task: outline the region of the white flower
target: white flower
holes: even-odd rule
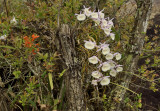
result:
[[[113,26],[113,21],[112,20],[114,19],[112,19],[108,21],[108,26],[111,27]]]
[[[120,60],[121,59],[121,55],[122,54],[118,53],[116,55],[116,60]]]
[[[110,53],[110,49],[107,45],[106,47],[102,48],[102,54],[105,55],[109,53]]]
[[[108,25],[109,27],[113,27],[113,24],[114,26],[112,19],[113,21],[113,17],[110,21],[108,17]]]
[[[103,75],[98,71],[93,71],[92,74],[93,77],[95,78],[99,78]]]
[[[0,40],[5,40],[7,37],[7,35],[2,35],[1,37],[0,35]]]
[[[113,68],[110,72],[110,75],[114,77],[117,75],[117,71],[114,69]]]
[[[115,34],[111,33],[110,32],[110,36],[113,41],[115,38]]]
[[[101,51],[103,48],[108,47],[109,47],[109,44],[104,43],[100,43],[100,46],[99,44],[97,52]]]
[[[88,59],[90,63],[95,64],[97,64],[99,60],[96,56],[93,56]]]
[[[91,12],[91,18],[96,19],[98,19],[98,13],[97,12],[93,12],[92,14]]]
[[[90,8],[84,8],[83,10],[85,15],[88,17],[90,16],[92,12],[88,9]]]
[[[114,59],[112,58],[114,57],[113,54],[109,53],[107,54],[106,54],[105,58],[108,60]]]
[[[99,17],[103,19],[104,17],[104,13],[100,12],[99,13]]]
[[[96,19],[95,21],[94,19],[95,25],[96,26],[100,24],[100,20]]]
[[[85,14],[78,14],[77,17],[78,20],[81,21],[85,20],[86,18]]]
[[[90,49],[90,50],[95,48],[95,44],[97,43],[90,41],[83,41],[85,42],[84,46],[86,47],[84,48]]]
[[[104,19],[104,13],[101,13],[105,10],[104,9],[100,11],[98,9],[99,18]]]
[[[107,20],[103,19],[102,22],[102,26],[106,27],[108,24]]]
[[[111,67],[109,63],[105,62],[104,62],[102,66],[102,71],[105,72],[109,70],[110,70]]]
[[[110,61],[112,62],[109,62],[109,63],[111,67],[112,68],[116,67],[115,66],[114,62]]]
[[[118,67],[117,66],[116,71],[119,72],[123,71],[123,68],[122,67]]]
[[[108,85],[110,83],[110,79],[107,77],[103,77],[103,78],[100,83],[102,85]]]
[[[16,25],[17,23],[16,19],[15,18],[14,16],[13,19],[9,22],[12,24]]]
[[[110,35],[111,29],[107,28],[105,28],[103,29],[106,35]]]
[[[91,84],[96,85],[97,85],[97,80],[92,80]]]

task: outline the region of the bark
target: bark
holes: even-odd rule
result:
[[[58,34],[56,44],[57,42],[57,48],[60,52],[62,54],[62,58],[63,62],[62,65],[63,69],[67,69],[67,70],[63,76],[64,80],[65,95],[67,100],[66,105],[67,103],[67,108],[64,110],[69,111],[85,111],[84,100],[82,89],[81,78],[80,73],[80,69],[77,57],[77,55],[75,47],[75,36],[73,36],[71,30],[68,25],[62,25]]]
[[[119,84],[124,87],[129,88],[129,84],[131,83],[132,75],[133,74],[135,74],[137,68],[137,64],[139,59],[139,56],[143,48],[145,34],[147,30],[148,20],[150,16],[150,13],[152,5],[153,0],[136,0],[137,6],[137,12],[134,25],[133,31],[133,35],[131,39],[130,43],[132,47],[131,49],[130,47],[128,54],[126,53],[128,56],[124,67],[126,72],[122,78],[122,82]],[[111,101],[110,108],[109,106],[110,111],[121,111],[122,104],[123,102],[124,96],[127,90],[118,86],[114,88],[111,94],[111,98],[114,99]],[[118,102],[114,101],[116,100],[120,101]]]

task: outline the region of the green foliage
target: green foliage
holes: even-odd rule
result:
[[[7,36],[6,40],[0,40],[0,69],[3,69],[4,76],[7,79],[3,79],[7,86],[10,81],[17,80],[13,85],[12,91],[18,96],[11,98],[13,106],[17,103],[22,105],[23,107],[22,109],[26,107],[30,107],[38,111],[37,102],[40,107],[47,106],[46,108],[50,109],[50,110],[59,108],[62,109],[62,103],[60,108],[59,105],[59,99],[54,99],[53,98],[53,92],[58,98],[60,87],[57,87],[62,77],[66,70],[64,69],[60,70],[56,67],[59,65],[55,62],[59,59],[59,54],[55,50],[54,44],[51,43],[51,40],[48,40],[44,37],[50,37],[56,31],[60,24],[67,23],[72,25],[76,25],[75,13],[79,12],[80,8],[82,5],[81,0],[74,0],[70,1],[62,2],[58,0],[52,1],[36,0],[32,2],[25,1],[21,0],[14,0],[10,2],[7,2],[8,13],[9,17],[6,15],[6,11],[3,11],[0,15],[0,29],[2,29],[0,32],[0,36],[6,34]],[[18,23],[15,25],[10,23],[14,16]],[[32,40],[33,34],[41,36],[33,41]],[[13,78],[9,77],[13,75]],[[54,83],[56,83],[54,87],[53,86]]]
[[[31,106],[36,107],[35,99],[36,100],[35,94],[36,96],[37,92],[33,91],[37,88],[41,86],[37,83],[37,80],[36,82],[34,77],[33,80],[32,79],[28,85],[27,83],[27,87],[24,89],[24,93],[20,94],[19,97],[20,97],[19,101],[23,106],[31,104]]]
[[[21,72],[22,71],[14,71],[13,74],[17,80],[20,76]]]
[[[99,87],[99,93],[96,87],[91,86],[90,81],[90,70],[94,70],[87,62],[88,57],[95,54],[95,50],[88,52],[83,45],[85,40],[91,40],[97,43],[101,42],[102,43],[111,41],[105,36],[102,30],[94,26],[93,22],[89,20],[82,22],[78,22],[74,13],[78,13],[85,3],[89,6],[95,6],[95,1],[91,0],[90,1],[80,0],[63,0],[63,2],[59,0],[33,0],[31,3],[25,0],[13,0],[7,2],[8,16],[5,8],[3,8],[4,12],[0,13],[0,36],[7,34],[7,40],[0,40],[0,66],[2,82],[5,86],[9,86],[7,94],[9,95],[12,92],[14,96],[10,96],[9,98],[14,106],[21,104],[24,108],[29,107],[33,110],[39,110],[38,105],[42,110],[43,108],[50,110],[62,110],[66,106],[65,102],[65,86],[62,87],[63,83],[62,82],[63,76],[67,70],[61,67],[60,57],[61,55],[56,51],[55,44],[55,37],[61,24],[69,24],[73,28],[76,35],[76,46],[82,67],[81,74],[83,84],[83,88],[87,107],[93,110],[106,110],[111,102],[112,101],[119,102],[118,99],[110,97],[110,94],[112,87],[118,86],[134,94],[134,96],[126,95],[124,102],[126,106],[133,109],[143,108],[142,101],[143,95],[139,94],[135,89],[127,89],[123,86],[119,85],[121,81],[120,77],[125,73],[118,75],[119,78],[113,78],[113,85],[106,87]],[[100,0],[100,4],[98,8],[102,9],[104,7],[104,12],[107,16],[114,17],[115,26],[112,30],[116,35],[115,37],[116,43],[111,42],[111,47],[115,47],[113,51],[118,51],[123,53],[123,58],[120,62],[125,65],[125,64],[129,65],[133,59],[132,54],[126,55],[126,53],[130,52],[130,42],[132,39],[132,32],[134,21],[134,15],[120,16],[122,11],[118,9],[124,4],[125,0]],[[149,37],[145,37],[144,49],[141,55],[142,62],[137,70],[137,74],[131,74],[143,80],[146,80],[149,86],[147,88],[155,92],[158,91],[159,78],[158,73],[158,69],[160,65],[160,58],[157,52],[160,48],[155,42],[159,37],[153,37],[151,41]],[[25,43],[24,37],[28,36],[31,43],[31,39],[32,33],[41,36],[33,42],[31,47],[25,47]],[[10,23],[14,16],[19,24],[15,25]],[[134,78],[133,83],[136,83],[137,78]],[[39,43],[37,47],[34,46]],[[13,85],[9,82],[15,83]],[[36,49],[39,48],[39,51]]]
[[[135,98],[136,101],[135,104],[137,108],[142,108],[142,102],[141,104],[142,99],[141,98],[142,94],[138,94]]]

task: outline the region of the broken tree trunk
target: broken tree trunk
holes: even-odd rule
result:
[[[133,31],[132,29],[133,34],[131,39],[130,44],[132,46],[126,53],[127,58],[125,63],[124,68],[126,72],[122,78],[122,82],[120,83],[121,87],[117,86],[114,88],[111,94],[111,98],[114,99],[108,102],[110,102],[109,111],[121,111],[122,104],[124,99],[124,96],[126,92],[126,90],[128,88],[132,78],[132,74],[136,74],[135,73],[137,70],[137,65],[139,58],[139,56],[143,48],[144,40],[147,29],[148,21],[149,18],[153,0],[136,0],[137,5],[137,9],[135,21]],[[126,89],[123,88],[122,87],[125,87]],[[118,100],[118,102],[116,101],[114,100]]]
[[[84,100],[82,89],[82,86],[80,74],[80,66],[78,62],[77,55],[75,47],[75,36],[72,36],[75,34],[71,34],[71,30],[69,26],[64,24],[63,24],[60,29],[58,33],[57,38],[56,45],[58,50],[61,54],[62,60],[63,61],[61,65],[63,69],[66,69],[66,71],[63,76],[64,82],[64,87],[61,88],[65,88],[65,96],[67,100],[66,104],[67,104],[66,108],[64,109],[67,111],[85,111]]]

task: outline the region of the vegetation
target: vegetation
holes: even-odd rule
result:
[[[10,111],[14,110],[25,111],[67,111],[80,111],[84,110],[89,111],[112,111],[119,110],[126,111],[149,110],[160,111],[159,101],[160,95],[159,91],[160,79],[160,58],[159,53],[160,49],[159,42],[159,32],[160,24],[153,22],[154,20],[146,21],[149,14],[151,2],[147,1],[150,5],[147,5],[142,1],[136,0],[133,4],[133,11],[126,10],[129,2],[125,0],[102,0],[98,1],[90,0],[15,0],[0,0],[0,66],[0,111]],[[113,52],[119,52],[122,54],[122,58],[117,63],[123,65],[123,71],[118,73],[115,77],[110,77],[110,84],[104,85],[99,84],[95,85],[91,84],[94,77],[92,77],[92,71],[96,70],[97,66],[89,62],[87,59],[95,55],[102,60],[106,60],[104,56],[96,52],[96,49],[90,50],[86,48],[84,40],[91,41],[97,44],[106,42],[110,44]],[[83,21],[79,21],[76,14],[80,14],[85,7],[89,7],[93,11],[104,10],[105,17],[113,18],[114,27],[112,27],[112,31],[115,35],[115,39],[113,42],[113,38],[107,37],[99,25],[96,26],[93,20],[89,18]],[[141,24],[141,18],[150,24],[147,32]],[[107,71],[103,74],[106,76],[110,75]],[[144,44],[140,45],[142,41]],[[146,7],[142,7],[144,4]],[[145,30],[139,30],[140,28]]]

